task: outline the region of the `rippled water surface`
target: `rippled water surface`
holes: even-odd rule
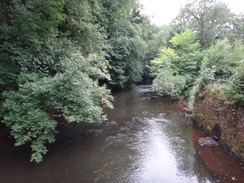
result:
[[[1,182],[6,183],[16,183],[20,182],[27,183],[104,183],[183,183],[214,182],[215,179],[195,153],[192,143],[192,137],[193,131],[192,127],[187,125],[189,119],[181,115],[177,108],[177,104],[166,98],[151,99],[152,93],[149,85],[135,86],[132,90],[118,92],[114,94],[115,99],[114,104],[115,110],[107,110],[108,120],[101,125],[89,124],[74,124],[70,126],[62,128],[55,143],[49,146],[49,153],[44,157],[44,161],[38,165],[29,162],[30,154],[28,147],[12,148],[12,142],[2,137],[0,147],[0,168]]]

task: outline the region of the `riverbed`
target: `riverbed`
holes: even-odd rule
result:
[[[15,183],[19,182],[30,183],[212,183],[216,182],[217,177],[211,173],[195,151],[193,145],[194,135],[194,128],[189,125],[190,118],[186,116],[179,110],[178,103],[163,97],[154,97],[150,85],[135,86],[132,90],[121,91],[114,93],[114,109],[105,111],[109,119],[101,124],[76,123],[68,126],[61,127],[55,143],[48,146],[49,152],[44,157],[44,161],[39,164],[29,162],[31,152],[27,146],[23,147],[14,147],[11,139],[6,136],[1,137],[0,152],[0,170],[1,182],[6,183]]]

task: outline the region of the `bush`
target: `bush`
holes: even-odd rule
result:
[[[172,75],[172,72],[169,70],[161,69],[160,71],[159,69],[159,74],[157,76],[153,81],[153,82],[152,86],[153,90],[162,95],[167,95],[172,97],[173,98],[178,98],[181,96],[182,92],[186,85],[186,80],[184,76],[176,75]]]
[[[208,85],[207,84],[205,88],[209,91],[214,94],[218,94],[223,96],[226,95],[226,91],[228,87],[229,86],[225,83],[222,83],[217,81],[218,82],[210,83]]]
[[[196,96],[204,86],[205,86],[213,79],[215,70],[214,68],[210,69],[210,68],[201,67],[200,73],[198,78],[195,82],[190,92],[188,99],[189,100],[188,105],[188,110],[191,111],[194,109],[195,98]]]
[[[230,87],[228,91],[227,90],[227,95],[231,97],[232,98],[234,98],[235,102],[242,106],[244,105],[244,61],[241,61],[239,65],[235,70],[235,73],[231,78],[230,82],[228,83]]]

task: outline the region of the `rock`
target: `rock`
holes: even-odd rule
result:
[[[214,147],[218,146],[218,144],[213,138],[209,137],[203,137],[199,139],[198,142],[200,146],[209,146]]]

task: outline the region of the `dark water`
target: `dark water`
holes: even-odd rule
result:
[[[0,183],[7,183],[97,183],[197,183],[214,182],[215,179],[195,153],[192,143],[192,139],[193,131],[192,127],[187,125],[189,119],[179,114],[176,104],[164,98],[153,99],[149,98],[152,94],[149,85],[136,86],[133,90],[119,92],[114,95],[115,99],[114,104],[115,109],[107,111],[108,117],[108,121],[100,125],[88,124],[76,124],[62,128],[55,143],[49,146],[49,153],[45,156],[44,161],[38,165],[29,162],[30,152],[27,147],[13,148],[11,141],[1,137],[0,146]]]

